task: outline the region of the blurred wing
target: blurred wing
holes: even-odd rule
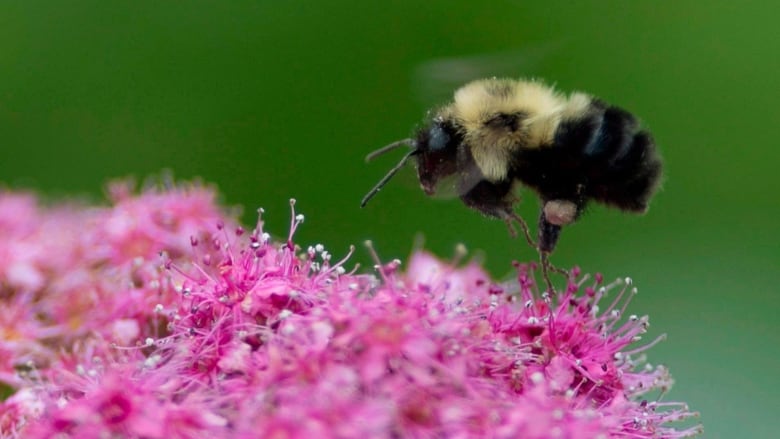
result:
[[[451,97],[454,90],[473,80],[492,77],[502,77],[517,78],[527,76],[534,76],[534,72],[538,71],[543,60],[559,47],[560,43],[544,43],[535,45],[526,46],[520,49],[469,56],[433,59],[420,64],[415,70],[413,76],[413,82],[417,88],[417,94],[426,103],[439,102],[444,101]]]
[[[450,199],[459,197],[466,194],[478,184],[486,178],[469,154],[466,156],[466,151],[460,151],[458,159],[458,172],[450,176],[442,178],[437,182],[434,193],[432,197],[438,199]]]

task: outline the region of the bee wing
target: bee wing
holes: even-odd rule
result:
[[[487,179],[464,147],[458,152],[458,172],[440,179],[436,184],[432,197],[439,199],[450,199],[460,197],[468,193],[478,184]]]
[[[534,71],[538,71],[542,61],[561,45],[556,42],[546,42],[506,51],[480,54],[469,56],[438,58],[429,60],[418,65],[413,74],[413,82],[417,88],[417,95],[427,104],[444,101],[452,95],[453,90],[473,80],[491,77],[506,77],[533,76]]]

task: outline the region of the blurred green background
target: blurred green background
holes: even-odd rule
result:
[[[423,2],[195,2],[0,2],[0,183],[11,188],[33,188],[54,197],[86,196],[99,201],[105,181],[120,176],[148,177],[169,168],[179,180],[199,177],[218,186],[226,204],[245,206],[244,222],[252,223],[256,206],[266,207],[269,227],[278,234],[286,233],[290,196],[308,218],[297,239],[303,245],[321,242],[336,255],[370,237],[384,259],[407,256],[418,233],[424,234],[426,247],[447,257],[459,241],[485,254],[485,264],[497,278],[510,274],[510,261],[535,257],[522,240],[509,240],[503,223],[486,220],[454,200],[429,200],[418,188],[410,170],[391,183],[365,210],[358,209],[359,200],[398,158],[388,156],[366,166],[362,157],[374,148],[409,135],[430,107],[443,102],[459,81],[486,75],[544,77],[563,91],[584,90],[631,110],[652,130],[666,160],[667,178],[648,215],[637,218],[595,206],[581,222],[565,230],[554,259],[555,264],[605,272],[607,278],[631,275],[641,290],[630,311],[652,315],[651,336],[666,332],[670,339],[650,351],[651,361],[667,363],[678,382],[666,400],[684,400],[701,412],[707,438],[778,437],[778,329],[780,248],[778,187],[780,103],[780,3],[723,1],[549,2],[497,1],[481,7],[478,2],[431,0]],[[530,193],[519,211],[534,224],[538,207]],[[359,246],[357,261],[369,261]]]

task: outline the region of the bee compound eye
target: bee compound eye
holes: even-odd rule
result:
[[[443,127],[439,124],[434,124],[431,128],[429,132],[429,149],[432,151],[438,151],[442,150],[446,147],[450,140],[450,136]]]

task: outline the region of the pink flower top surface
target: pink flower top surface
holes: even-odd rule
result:
[[[646,331],[648,318],[625,314],[634,289],[629,279],[604,285],[598,274],[593,281],[574,270],[565,287],[551,296],[537,291],[534,265],[516,264],[517,279],[499,284],[475,263],[455,264],[418,251],[403,265],[398,261],[377,265],[377,274],[357,274],[346,269],[348,255],[337,262],[320,244],[302,251],[292,240],[304,217],[293,212],[287,241],[273,242],[260,221],[247,233],[217,207],[213,191],[192,185],[134,195],[126,186],[114,185],[112,207],[71,206],[40,209],[31,195],[0,195],[0,222],[9,222],[1,245],[0,376],[12,392],[0,406],[0,438],[72,437],[189,438],[211,437],[338,438],[518,437],[527,438],[680,438],[700,433],[699,425],[676,427],[670,423],[695,416],[684,404],[659,402],[657,395],[672,386],[666,368],[647,365],[644,352],[656,342],[635,344]],[[19,221],[7,210],[19,210]],[[22,265],[27,273],[12,275]],[[47,259],[54,247],[59,256]]]

